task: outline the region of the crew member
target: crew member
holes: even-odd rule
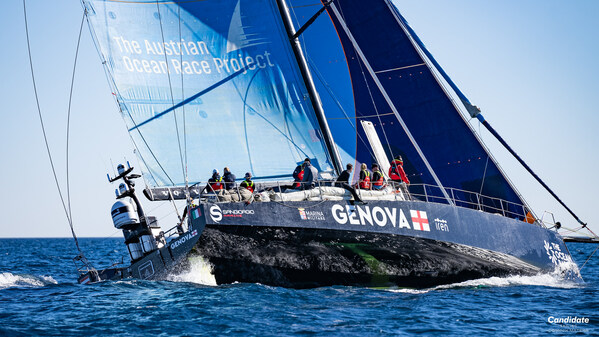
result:
[[[252,176],[250,172],[247,172],[245,175],[245,180],[240,183],[240,187],[246,189],[252,193],[254,192],[254,182],[251,180]]]
[[[224,182],[225,188],[227,191],[231,191],[235,189],[237,186],[235,179],[236,181],[236,176],[232,173],[228,167],[224,167],[224,173],[222,178]]]
[[[304,172],[306,164],[311,161],[310,160],[309,158],[306,158],[303,163],[297,166],[293,172],[294,182],[291,188],[296,189],[301,189],[301,183],[303,179],[305,172]]]
[[[389,178],[393,181],[398,183],[405,182],[409,186],[410,182],[406,175],[404,170],[403,167],[403,161],[401,156],[397,155],[390,164],[389,173]]]
[[[407,198],[411,198],[410,193],[408,187],[410,182],[403,168],[403,161],[401,156],[398,154],[390,164],[389,172],[389,176],[392,181],[395,188],[402,191],[402,192]]]
[[[302,190],[306,190],[313,189],[316,185],[318,176],[318,172],[316,168],[312,166],[309,158],[305,158],[307,159],[304,162],[304,171],[303,178],[301,182],[302,186]]]
[[[384,188],[385,187],[384,178],[382,173],[379,169],[379,168],[378,164],[374,163],[373,163],[371,167],[372,167],[372,189],[375,190],[380,190]]]
[[[356,192],[355,188],[354,188],[349,184],[349,180],[351,176],[351,173],[353,169],[353,165],[349,162],[346,166],[346,170],[343,171],[338,177],[335,184],[340,187],[344,188],[346,190],[350,191],[354,199],[354,200],[359,202],[364,203],[363,201]]]
[[[370,173],[367,168],[367,165],[364,163],[361,164],[361,169],[358,184],[358,188],[363,189],[370,189]]]
[[[219,173],[218,169],[213,169],[213,173],[211,178],[208,181],[208,185],[207,185],[211,191],[216,193],[218,191],[223,189],[224,185],[223,180]]]

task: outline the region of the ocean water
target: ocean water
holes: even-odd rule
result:
[[[170,276],[169,281],[146,281],[132,280],[84,285],[76,284],[77,275],[72,259],[75,255],[73,242],[69,239],[0,239],[0,335],[12,336],[43,335],[69,336],[74,335],[188,336],[206,335],[277,336],[291,335],[362,336],[394,335],[461,336],[499,335],[505,336],[556,335],[599,335],[599,251],[581,271],[586,283],[578,284],[563,280],[556,274],[481,279],[423,290],[405,289],[374,289],[355,287],[330,287],[302,290],[287,289],[254,284],[239,284],[215,286],[207,265],[200,260],[194,261],[192,270],[183,274]],[[89,259],[99,266],[110,265],[126,254],[122,239],[79,239]],[[570,250],[579,267],[597,246],[593,244],[569,244]],[[575,323],[555,323],[556,319],[576,319]]]

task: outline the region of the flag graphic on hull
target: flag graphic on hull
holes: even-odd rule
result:
[[[413,210],[409,210],[412,218],[413,228],[414,230],[425,231],[430,231],[429,221],[428,220],[426,212],[422,211]]]

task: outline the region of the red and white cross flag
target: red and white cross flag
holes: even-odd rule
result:
[[[429,221],[428,220],[427,215],[425,211],[410,210],[411,218],[412,216],[413,228],[414,230],[425,231],[430,231]]]

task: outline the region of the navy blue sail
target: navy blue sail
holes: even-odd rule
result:
[[[104,62],[125,122],[135,146],[148,184],[153,187],[185,185],[186,177],[191,182],[206,181],[214,168],[229,167],[240,175],[249,170],[256,179],[278,179],[290,177],[296,165],[306,157],[311,158],[321,171],[333,171],[315,113],[275,2],[267,0],[238,0],[179,2],[163,1],[132,1],[122,2],[94,0],[83,1],[99,51]]]
[[[341,118],[341,109],[330,103],[326,110],[333,135],[339,147],[350,153],[359,163],[370,163],[373,159],[363,131],[359,126],[359,120],[368,120],[374,124],[390,158],[396,155],[403,155],[405,169],[412,183],[438,185],[423,159],[399,122],[394,109],[399,113],[425,158],[443,186],[477,193],[494,198],[506,200],[507,204],[495,199],[480,200],[495,211],[508,210],[514,215],[524,215],[529,211],[522,208],[523,201],[486,150],[443,88],[420,51],[411,40],[393,4],[384,0],[366,1],[334,1],[327,10],[328,14],[321,17],[318,29],[328,30],[326,34],[311,27],[305,31],[306,52],[316,68],[325,69],[321,86],[331,86],[338,96],[346,99],[350,96],[354,106],[347,104],[344,114],[353,120],[351,124]],[[337,65],[331,67],[332,44],[341,45],[346,69]],[[478,203],[473,194],[454,191],[453,197],[466,201],[461,206]],[[296,0],[294,11],[300,14],[309,11],[301,0]],[[346,87],[337,85],[347,73],[351,79],[351,94]],[[338,69],[339,76],[329,74],[333,69]],[[356,135],[353,139],[346,135],[350,133]]]

